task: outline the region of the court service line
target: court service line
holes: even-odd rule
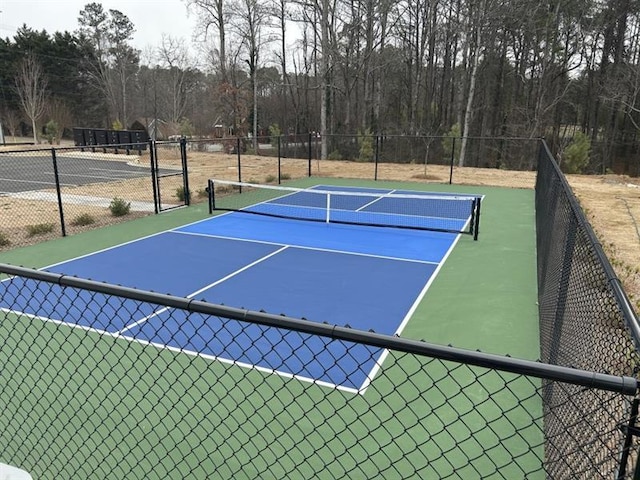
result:
[[[429,289],[460,239],[462,234],[458,234],[447,251],[441,259],[436,268],[427,281],[424,286],[393,335],[400,336],[402,332],[415,313],[415,312]],[[384,349],[371,371],[367,375],[363,383],[358,390],[363,395],[381,368],[389,353],[389,349]]]
[[[414,218],[421,219],[430,219],[460,221],[467,219],[469,217],[461,218],[444,216],[424,215],[416,215],[404,213],[393,213],[369,211],[365,212],[368,216],[375,217],[375,216],[384,217]],[[316,206],[303,205],[292,203],[270,203],[268,200],[254,205],[250,205],[247,209],[263,204],[270,205],[303,208],[309,210],[327,211],[327,206],[320,207]],[[351,210],[331,207],[330,211],[333,212],[361,213],[360,209],[370,204],[364,206],[356,210]],[[379,198],[370,203],[380,200]],[[227,212],[231,214],[235,212]],[[243,208],[238,211],[244,210]]]
[[[289,246],[283,246],[283,247],[250,263],[220,279],[217,280],[190,294],[185,297],[190,299],[203,292],[218,285],[268,259],[289,248]],[[117,334],[121,334],[133,328],[170,309],[170,307],[166,307],[157,311],[150,315],[146,316],[123,329],[116,332]]]
[[[198,236],[221,239],[270,245],[279,246],[284,246],[301,249],[349,255],[361,256],[374,258],[421,264],[438,265],[438,262],[423,260],[407,259],[405,258],[355,252],[334,249],[304,246],[293,244],[286,244],[275,242],[226,236],[193,232],[175,231],[171,231],[167,233]]]

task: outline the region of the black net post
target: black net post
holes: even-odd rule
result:
[[[236,144],[237,160],[238,178],[238,182],[242,182],[241,165],[241,154],[240,150],[241,144],[240,137],[236,137]],[[241,191],[241,186],[240,188],[240,193]]]
[[[183,136],[180,141],[180,145],[181,161],[183,177],[184,202],[186,206],[190,206],[190,191],[188,177],[187,149],[186,147],[187,141],[185,137]]]
[[[278,177],[278,184],[281,184],[281,143],[282,135],[277,136],[277,157]]]
[[[312,134],[310,131],[308,134],[308,177],[311,177],[311,172],[312,152],[312,145],[311,147],[312,141]]]
[[[160,210],[160,202],[158,184],[156,159],[155,142],[153,139],[149,139],[150,164],[152,185],[154,202],[154,213],[158,214]]]
[[[472,232],[474,241],[477,241],[479,232],[479,228],[481,208],[481,198],[477,197],[474,201],[472,217]]]
[[[374,169],[374,180],[377,181],[378,179],[378,173],[379,153],[379,135],[375,135],[375,153],[374,160],[375,164]]]
[[[59,173],[55,148],[51,148],[51,153],[54,173],[59,214],[61,226],[61,232],[63,237],[66,236],[65,222],[64,217],[62,198],[60,182],[59,177]]]
[[[213,180],[208,180],[208,188],[207,188],[209,204],[209,214],[212,214],[215,209],[215,186]]]
[[[455,155],[455,150],[456,146],[455,144],[456,138],[452,136],[452,143],[450,159],[449,185],[450,184],[452,184],[453,180],[453,174]]]

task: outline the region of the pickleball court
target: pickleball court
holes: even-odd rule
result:
[[[211,193],[217,191],[211,210],[225,213],[48,267],[48,271],[231,306],[389,334],[400,334],[463,232],[478,235],[479,196],[447,194],[371,188],[318,185],[308,189],[264,188],[227,182],[210,183]],[[324,339],[301,335],[290,338],[285,331],[264,328],[232,320],[190,315],[188,322],[176,312],[148,305],[131,305],[131,316],[115,315],[106,298],[102,304],[99,295],[79,292],[86,305],[67,305],[63,294],[48,319],[223,361],[237,363],[351,391],[363,391],[384,359],[385,352],[366,345],[327,343]],[[36,291],[35,298],[26,298],[18,310],[29,315],[39,315],[31,306],[42,302],[35,286],[23,284],[30,281],[16,278],[3,283],[8,293],[25,288]]]

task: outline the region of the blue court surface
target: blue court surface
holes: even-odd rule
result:
[[[320,223],[232,212],[157,234],[46,268],[49,271],[237,307],[388,334],[400,333],[458,239],[459,234],[378,227]],[[65,296],[62,287],[47,286],[47,300],[56,304],[56,314],[47,319],[192,353],[353,391],[363,391],[384,358],[383,350],[229,320],[200,316],[133,302],[123,306],[130,315],[122,315],[123,302],[110,302],[107,297],[84,291]],[[2,289],[22,313],[35,316],[45,294],[28,280],[12,279],[2,282]],[[361,201],[351,205],[341,205],[342,210],[355,211],[363,206]],[[389,205],[383,200],[370,205],[379,205],[380,213],[389,213]],[[260,204],[282,202],[281,197]],[[19,291],[35,293],[30,296],[19,295]],[[459,219],[460,228],[470,219]]]

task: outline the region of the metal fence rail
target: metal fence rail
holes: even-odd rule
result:
[[[480,353],[279,316],[263,314],[0,264],[0,272],[13,276],[1,283],[0,362],[3,367],[0,418],[0,461],[28,470],[37,478],[530,478],[629,478],[632,456],[619,425],[632,423],[636,379]],[[137,317],[152,303],[156,311],[169,307],[165,325],[176,321],[180,326],[172,337],[200,335],[192,329],[195,324],[217,325],[218,333],[235,329],[238,321],[263,329],[282,328],[284,343],[311,335],[324,337],[326,346],[362,344],[388,349],[388,355],[365,389],[355,392],[291,375],[278,375],[279,364],[269,371],[225,359],[226,351],[216,359],[203,357],[194,350],[132,339],[125,334],[108,333],[108,326],[90,322],[106,309],[115,323]],[[580,416],[566,416],[567,405],[589,406]],[[572,443],[571,455],[554,455],[554,446]],[[238,335],[227,349],[253,349]],[[283,343],[259,347],[267,353],[289,351]],[[548,423],[560,427],[550,432]]]

